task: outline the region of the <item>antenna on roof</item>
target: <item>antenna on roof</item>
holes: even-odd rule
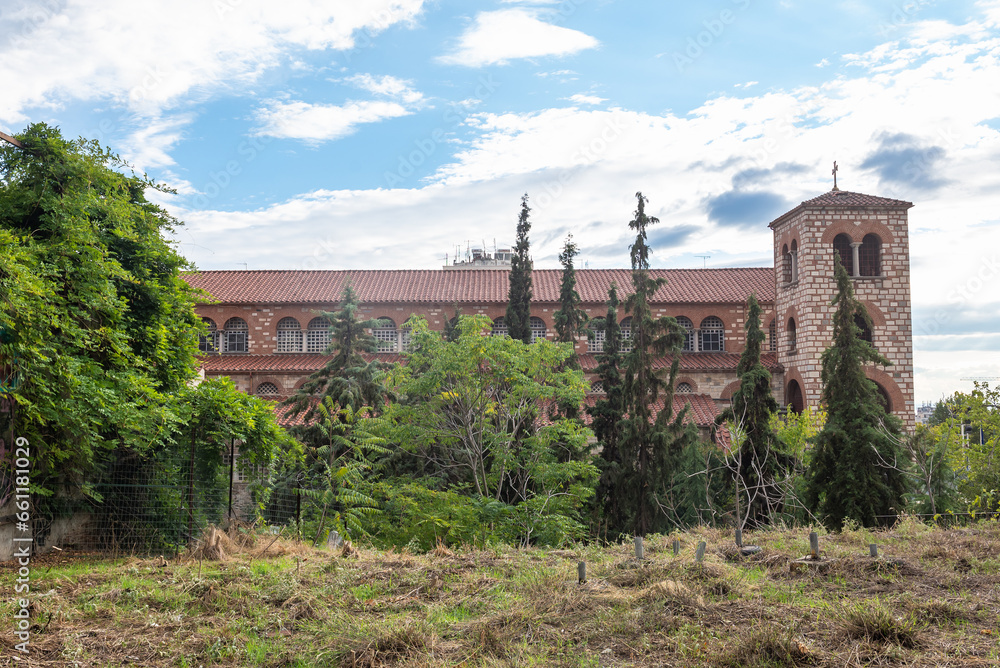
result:
[[[697,255],[694,257],[698,257],[703,259],[703,268],[707,268],[707,259],[711,257],[711,255]]]

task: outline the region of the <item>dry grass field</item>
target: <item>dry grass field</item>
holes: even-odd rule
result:
[[[645,560],[636,561],[631,544],[557,550],[440,548],[425,555],[351,547],[330,553],[281,538],[245,533],[219,536],[198,553],[179,559],[105,559],[67,554],[33,562],[31,657],[5,659],[5,665],[56,666],[722,666],[728,667],[781,666],[1000,666],[1000,524],[985,522],[962,528],[933,529],[908,519],[889,531],[850,530],[821,537],[821,562],[803,565],[793,564],[808,551],[808,529],[777,529],[745,535],[744,542],[763,548],[752,556],[740,555],[729,532],[712,529],[646,539]],[[15,657],[11,598],[5,596],[1,627],[4,656]],[[694,563],[695,546],[704,539],[708,547],[703,563]],[[587,583],[578,583],[577,562],[587,562]],[[869,557],[868,543],[879,545],[880,558]],[[680,540],[681,554],[673,556],[673,539]]]

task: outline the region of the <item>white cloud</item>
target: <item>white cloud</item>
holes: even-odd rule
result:
[[[735,88],[747,89],[758,84],[758,81],[747,81],[749,82],[733,84]]]
[[[830,62],[827,58],[824,58],[814,65],[819,68],[823,68],[829,66]]]
[[[414,104],[423,100],[424,95],[411,87],[411,82],[388,75],[377,77],[367,74],[357,74],[344,80],[371,93],[396,99],[407,104]]]
[[[257,112],[256,119],[258,124],[257,135],[298,139],[310,142],[318,142],[338,139],[354,133],[360,125],[408,115],[412,112],[399,103],[376,100],[372,101],[353,101],[340,105],[312,104],[300,101],[290,102],[272,102]]]
[[[580,94],[574,94],[567,99],[577,104],[584,105],[599,105],[607,100],[603,98],[594,95]]]
[[[598,40],[582,32],[544,22],[538,16],[538,12],[523,7],[478,13],[472,25],[461,36],[458,46],[452,53],[439,57],[440,62],[471,67],[505,64],[514,59],[548,56],[563,56],[599,46]]]
[[[412,22],[421,10],[424,0],[359,0],[351,3],[320,0],[288,0],[279,3],[266,0],[165,0],[78,0],[66,3],[35,3],[2,15],[8,37],[0,46],[0,71],[26,74],[6,80],[0,102],[0,123],[9,127],[23,123],[30,108],[61,106],[73,100],[104,101],[153,119],[188,95],[244,88],[263,72],[280,64],[289,49],[352,49],[358,34],[373,35],[392,25]]]

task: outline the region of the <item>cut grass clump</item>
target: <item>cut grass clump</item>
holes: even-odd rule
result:
[[[740,634],[733,649],[723,653],[711,664],[720,668],[772,668],[793,667],[813,664],[814,658],[806,646],[793,638],[793,633],[769,624],[762,627],[754,627]]]
[[[421,623],[404,623],[401,627],[386,632],[338,652],[338,665],[347,668],[374,668],[399,665],[408,660],[427,654],[433,647],[435,638],[432,632]]]
[[[884,602],[877,598],[869,601],[864,601],[844,607],[837,615],[848,637],[857,640],[866,640],[876,643],[897,645],[907,648],[920,647],[920,626],[912,613],[898,618]]]

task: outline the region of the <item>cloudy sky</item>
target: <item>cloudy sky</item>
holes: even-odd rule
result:
[[[34,120],[59,125],[66,135],[99,139],[178,194],[158,200],[187,223],[177,237],[180,251],[200,268],[435,268],[469,246],[511,245],[521,193],[529,193],[533,208],[532,250],[537,267],[553,267],[566,232],[572,231],[582,251],[579,262],[592,268],[627,266],[628,222],[639,189],[662,222],[651,235],[656,267],[769,266],[772,260],[768,222],[797,203],[830,190],[832,161],[837,160],[842,189],[909,200],[918,403],[971,386],[964,376],[1000,376],[1000,1],[752,0],[350,0],[3,0],[0,7],[0,129],[12,134]]]

